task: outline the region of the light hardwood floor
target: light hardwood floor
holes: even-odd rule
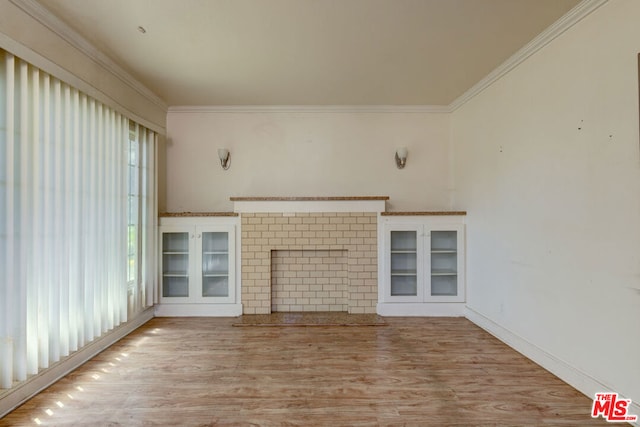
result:
[[[156,318],[0,420],[0,426],[68,425],[79,426],[205,426],[209,425],[310,426],[519,426],[560,425],[570,426],[607,425],[603,420],[590,418],[591,400],[463,318],[387,318],[388,326],[323,327],[232,327],[233,319],[207,318]]]

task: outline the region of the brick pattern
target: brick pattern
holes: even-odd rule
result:
[[[371,213],[353,212],[349,213],[298,213],[284,215],[280,213],[241,213],[242,237],[241,241],[242,295],[243,310],[245,314],[270,314],[272,301],[271,282],[272,251],[345,251],[347,263],[347,312],[352,313],[375,313],[377,298],[377,214]]]
[[[271,260],[271,293],[272,297],[271,312],[310,311],[329,311],[348,312],[348,268],[346,251],[342,250],[337,251],[309,250],[297,251],[278,250],[272,251]]]

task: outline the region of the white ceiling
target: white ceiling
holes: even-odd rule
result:
[[[448,105],[577,4],[580,0],[39,0],[43,5],[172,106],[181,105]],[[147,30],[143,35],[138,29],[139,25]]]

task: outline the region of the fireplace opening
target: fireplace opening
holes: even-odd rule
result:
[[[271,250],[271,312],[345,312],[349,311],[348,270],[347,250]]]

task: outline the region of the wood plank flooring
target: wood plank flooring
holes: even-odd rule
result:
[[[387,327],[232,327],[235,319],[205,318],[156,318],[1,419],[0,426],[229,426],[242,425],[275,426],[524,426],[557,425],[571,426],[608,425],[604,420],[590,418],[591,400],[463,318],[386,318]]]

